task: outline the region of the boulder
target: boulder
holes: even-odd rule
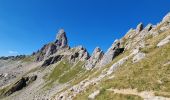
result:
[[[100,63],[100,61],[102,58],[104,54],[102,50],[98,47],[96,47],[92,54],[92,55],[87,61],[85,65],[85,68],[88,70],[93,69],[91,68],[95,67],[95,66],[99,61]]]
[[[98,90],[94,92],[87,97],[89,98],[87,99],[94,100],[96,96],[100,94],[100,90]]]
[[[118,40],[113,43],[113,44],[108,50],[105,54],[100,63],[101,66],[104,66],[108,64],[117,56],[122,53],[123,53],[124,50],[125,49],[120,47],[121,44],[119,40]]]

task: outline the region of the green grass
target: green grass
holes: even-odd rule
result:
[[[73,79],[80,73],[86,70],[83,68],[84,62],[79,61],[75,66],[72,67],[74,68],[69,69],[68,72],[67,72],[59,78],[59,83],[64,83],[68,82]]]
[[[133,95],[128,95],[120,94],[116,94],[116,93],[104,90],[102,91],[101,92],[98,96],[97,96],[95,100],[143,100],[141,97]]]
[[[46,87],[51,88],[54,82],[56,82],[59,78],[60,76],[61,78],[61,74],[62,75],[71,68],[71,65],[67,62],[69,61],[63,61],[61,62],[57,65],[56,65],[54,69],[50,74],[43,78],[45,79],[47,83],[44,87]]]
[[[115,77],[114,79],[110,79],[106,80],[101,83],[101,86],[106,89],[111,88],[111,87],[121,89],[128,88],[132,88],[132,89],[136,88],[140,91],[151,90],[155,91],[159,91],[170,92],[170,65],[166,66],[162,66],[169,61],[170,61],[170,43],[162,48],[157,48],[147,55],[147,58],[137,63],[133,64],[131,60],[130,60],[125,64],[121,67],[114,73]]]
[[[22,62],[31,62],[35,61],[35,57],[33,56],[29,56],[25,57],[23,60],[22,58]]]

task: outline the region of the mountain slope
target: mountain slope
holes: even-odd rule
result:
[[[137,25],[136,29],[131,29],[127,32],[125,36],[120,39],[115,41],[105,54],[99,47],[95,48],[95,49],[91,57],[87,50],[82,46],[78,46],[73,48],[69,47],[66,32],[62,29],[57,33],[57,37],[55,41],[51,43],[44,45],[41,49],[29,56],[15,57],[0,57],[0,98],[6,100],[29,100],[35,99],[70,100],[83,100],[92,99],[101,100],[105,99],[110,100],[114,99],[119,100],[169,100],[170,98],[170,43],[170,14],[167,14],[160,23],[156,25],[148,24],[144,29],[144,25],[141,23]]]

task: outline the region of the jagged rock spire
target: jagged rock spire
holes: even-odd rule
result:
[[[163,18],[162,22],[170,22],[170,12]]]
[[[138,33],[142,31],[143,29],[143,23],[139,23],[136,28],[136,33]]]
[[[55,44],[56,42],[57,47],[62,48],[68,46],[68,43],[65,31],[63,30],[65,29],[60,29],[57,34]]]
[[[90,56],[90,60],[89,58],[85,65],[85,67],[88,71],[89,70],[96,66],[97,63],[100,62],[104,54],[102,50],[98,47],[96,47],[93,52],[91,58]]]

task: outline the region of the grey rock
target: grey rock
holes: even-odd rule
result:
[[[157,47],[161,47],[165,45],[170,42],[170,35],[168,36],[164,39],[160,41],[157,45]]]
[[[89,55],[89,54],[86,49],[87,48],[85,48],[82,46],[77,46],[79,47],[74,48],[74,50],[72,54],[73,55],[71,55],[69,60],[71,61],[69,62],[75,62],[81,60],[79,61],[84,61],[88,60],[90,56]]]
[[[27,77],[23,77],[12,86],[12,87],[3,95],[8,96],[14,93],[15,92],[20,90],[27,86],[38,78],[37,77],[36,75],[32,75],[34,76]]]
[[[136,29],[136,33],[138,33],[142,31],[143,29],[143,24],[141,23],[137,25]]]
[[[94,100],[96,96],[100,94],[100,90],[98,90],[94,92],[87,97],[89,98],[87,99]]]
[[[145,54],[145,53],[140,52],[138,53],[134,56],[132,60],[133,60],[133,63],[139,62],[140,60],[144,59],[146,55]]]
[[[51,57],[45,60],[41,67],[45,67],[50,65],[56,63],[62,59],[63,55],[56,55],[58,56]]]
[[[56,41],[55,42],[58,48],[62,48],[68,46],[68,43],[65,31],[63,30],[65,29],[60,29],[58,33],[57,34]]]
[[[104,66],[110,63],[113,59],[124,51],[124,48],[121,48],[120,45],[121,45],[119,39],[117,42],[116,40],[113,44],[108,50],[105,54],[100,63],[101,66]]]
[[[46,45],[45,45],[41,48],[42,49],[38,51],[36,61],[41,61],[45,59],[43,58],[46,58],[53,54],[57,52],[57,47],[54,43],[50,43]]]
[[[163,18],[162,22],[170,22],[170,13],[169,13]]]
[[[102,58],[104,54],[102,50],[98,47],[96,47],[92,54],[92,55],[87,61],[85,65],[85,68],[88,70],[93,69],[91,68],[95,67],[96,64],[101,61]]]

